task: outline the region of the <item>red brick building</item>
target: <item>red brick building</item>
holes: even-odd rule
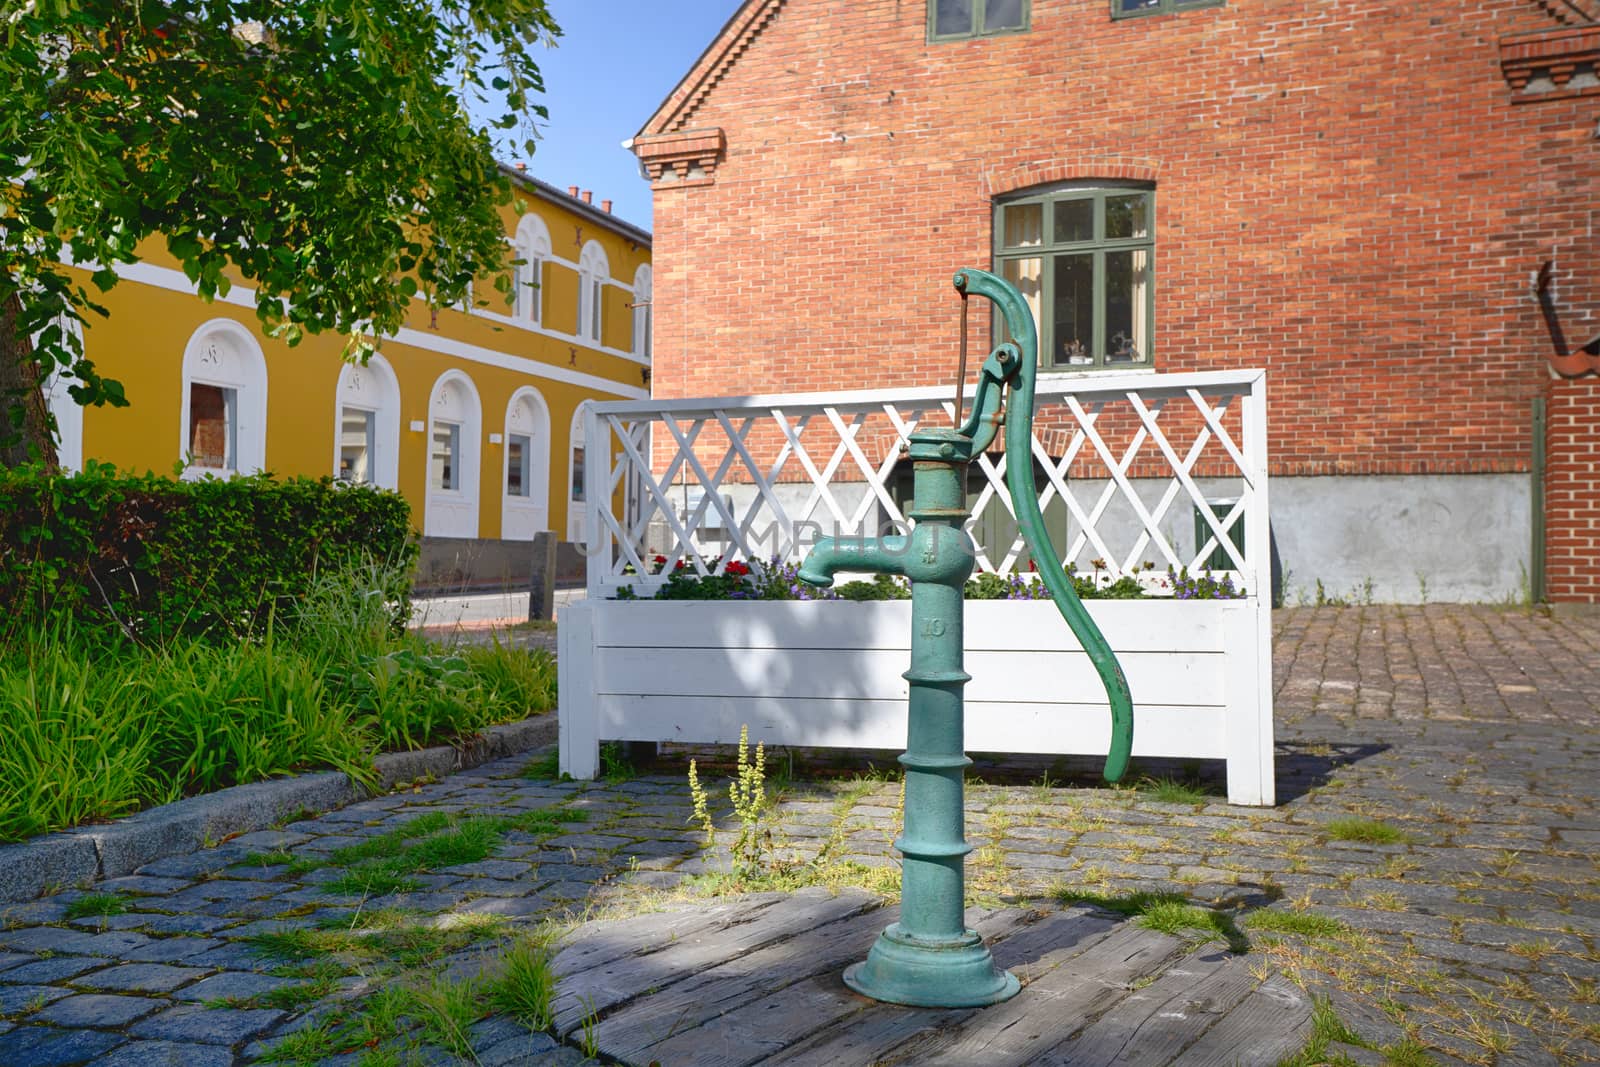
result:
[[[1042,360],[1048,373],[1265,367],[1269,372],[1274,534],[1294,595],[1314,579],[1388,599],[1495,599],[1527,593],[1547,574],[1551,599],[1600,602],[1596,387],[1582,347],[1600,328],[1600,0],[747,0],[631,144],[655,186],[655,393],[664,397],[938,383],[951,379],[957,327],[948,277],[961,266],[988,265],[1020,282],[1040,318]],[[1535,282],[1547,262],[1545,310]]]

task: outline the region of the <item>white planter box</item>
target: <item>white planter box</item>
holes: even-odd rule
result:
[[[589,599],[562,608],[559,656],[561,770],[581,779],[596,776],[600,740],[735,744],[743,724],[754,741],[793,746],[904,749],[911,625],[909,602],[764,602],[618,601]],[[1255,597],[1228,601],[1090,601],[1086,604],[1123,664],[1134,702],[1134,756],[1226,760],[1229,802],[1250,805],[1274,804],[1270,651],[1266,609]],[[1104,755],[1110,743],[1110,712],[1099,677],[1051,601],[967,601],[965,613],[966,749],[981,752]]]

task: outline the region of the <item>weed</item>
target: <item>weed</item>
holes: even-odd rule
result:
[[[620,783],[634,780],[638,775],[637,769],[624,757],[622,745],[615,742],[609,742],[601,746],[599,753],[603,780],[612,783]]]
[[[117,894],[91,893],[72,900],[67,906],[64,913],[66,918],[70,920],[93,916],[108,917],[125,913],[129,909],[126,900]]]
[[[770,806],[765,787],[765,752],[763,743],[758,743],[752,759],[748,744],[748,726],[742,726],[737,753],[736,776],[729,784],[728,792],[733,812],[739,823],[738,835],[729,847],[736,879],[743,881],[754,881],[762,876],[774,845],[772,830],[762,822]],[[691,818],[704,828],[706,848],[715,843],[715,825],[709,810],[709,798],[699,780],[696,762],[691,759],[688,775],[693,811]]]
[[[537,781],[557,780],[560,776],[559,765],[559,753],[552,751],[529,762],[520,774],[522,778]]]
[[[598,1057],[600,1051],[597,1037],[598,1017],[595,1001],[592,996],[583,998],[580,1002],[584,1009],[584,1013],[581,1020],[582,1035],[581,1044],[581,1049],[587,1058],[594,1059]]]
[[[1327,1049],[1330,1044],[1339,1043],[1369,1048],[1367,1043],[1345,1025],[1338,1017],[1326,999],[1316,998],[1313,1003],[1311,1022],[1312,1032],[1305,1046],[1300,1053],[1280,1061],[1277,1067],[1324,1067],[1328,1064]]]
[[[1157,802],[1184,805],[1201,805],[1213,799],[1214,793],[1200,783],[1169,778],[1152,779],[1144,778],[1135,787],[1139,793]]]
[[[1248,952],[1249,942],[1229,916],[1214,909],[1194,904],[1178,894],[1141,892],[1119,895],[1091,892],[1068,887],[1056,890],[1055,898],[1063,904],[1088,904],[1131,917],[1136,917],[1140,925],[1202,944],[1217,940],[1224,941],[1233,952]]]
[[[1323,832],[1330,840],[1383,845],[1404,843],[1410,839],[1404,832],[1386,822],[1355,817],[1333,819],[1323,826]]]
[[[1266,932],[1290,934],[1314,939],[1338,937],[1348,932],[1349,928],[1342,922],[1333,918],[1312,913],[1276,910],[1259,910],[1246,917],[1245,925],[1251,929]]]
[[[504,970],[491,984],[488,990],[488,1002],[498,1011],[514,1016],[533,1030],[544,1030],[553,1024],[552,1003],[557,979],[550,968],[549,952],[544,946],[525,940],[518,940],[502,957]]]

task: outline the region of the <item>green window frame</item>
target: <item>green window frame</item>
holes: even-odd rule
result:
[[[927,35],[929,42],[963,40],[1028,32],[1031,22],[1031,0],[927,0]]]
[[[1141,17],[1151,15],[1173,14],[1185,10],[1222,6],[1227,0],[1110,0],[1112,19],[1119,19]]]
[[[1153,366],[1155,282],[1155,197],[1152,185],[1135,183],[1098,183],[1062,187],[996,202],[994,218],[994,255],[997,273],[1017,287],[1033,309],[1040,342],[1040,367],[1068,372]]]

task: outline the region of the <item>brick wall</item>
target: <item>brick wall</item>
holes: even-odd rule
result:
[[[1274,474],[1526,472],[1531,454],[1529,403],[1541,386],[1548,339],[1528,289],[1539,264],[1552,258],[1573,321],[1600,321],[1600,148],[1595,141],[1596,97],[1572,94],[1540,104],[1517,104],[1501,70],[1500,37],[1558,26],[1538,0],[1242,0],[1174,16],[1111,20],[1106,0],[1034,0],[1028,34],[928,45],[923,0],[760,0],[735,18],[740,38],[725,62],[713,52],[646,131],[704,142],[697,130],[720,130],[726,146],[702,145],[711,170],[656,183],[655,393],[665,397],[943,383],[954,379],[958,304],[948,279],[958,267],[990,264],[993,197],[1064,178],[1137,178],[1156,184],[1156,367],[1166,372],[1264,366],[1269,370]],[[974,318],[974,351],[983,351],[987,322]]]
[[[1551,384],[1547,405],[1546,524],[1546,593],[1551,602],[1600,604],[1600,377],[1557,380]]]

